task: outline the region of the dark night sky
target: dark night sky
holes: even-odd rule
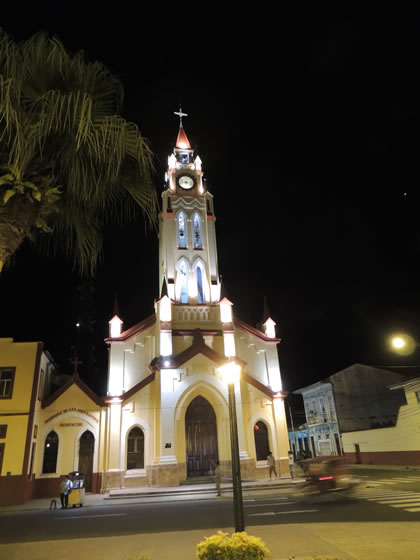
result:
[[[161,192],[166,162],[176,138],[178,123],[173,113],[180,103],[189,116],[184,122],[190,142],[198,147],[209,189],[215,196],[220,271],[237,316],[254,325],[261,319],[264,294],[278,327],[280,364],[286,390],[294,390],[357,362],[375,365],[420,363],[419,352],[409,358],[396,358],[385,347],[386,334],[400,329],[410,332],[420,341],[419,131],[419,25],[414,13],[393,11],[339,8],[334,3],[302,4],[275,12],[270,2],[244,3],[229,10],[211,2],[213,12],[199,16],[198,4],[184,3],[168,13],[161,4],[145,9],[141,4],[136,17],[120,2],[118,12],[82,17],[80,11],[58,13],[56,4],[45,2],[33,14],[3,13],[2,27],[20,41],[41,29],[57,35],[70,51],[86,50],[90,59],[98,59],[120,76],[126,91],[124,117],[137,123],[156,154],[156,188]],[[114,294],[119,293],[120,313],[127,328],[152,312],[158,288],[158,248],[155,236],[145,237],[143,223],[107,232],[103,262],[91,284],[79,280],[65,261],[42,257],[23,246],[13,266],[0,276],[1,320],[0,335],[22,340],[42,340],[63,369],[70,371],[71,346],[76,343],[76,320],[92,316],[94,331],[80,330],[78,335],[96,345],[96,366],[84,364],[80,373],[100,393],[106,376],[106,350],[103,340],[112,311]]]

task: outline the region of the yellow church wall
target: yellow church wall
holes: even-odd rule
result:
[[[73,384],[48,407],[40,410],[37,414],[38,430],[36,465],[35,473],[42,478],[52,478],[78,469],[78,448],[80,436],[88,429],[95,435],[95,449],[98,450],[100,432],[99,432],[100,406],[95,403],[77,385]],[[56,473],[46,474],[42,472],[44,449],[46,436],[53,430],[58,434],[59,442]],[[93,467],[94,472],[98,471],[98,461],[96,460]]]
[[[144,434],[145,440],[145,465],[153,462],[154,447],[153,444],[153,433],[155,416],[154,411],[156,407],[152,394],[152,383],[143,389],[125,402],[122,408],[121,437],[121,469],[126,470],[126,443],[129,432],[133,427],[137,426],[141,428]]]
[[[0,424],[7,424],[7,429],[6,442],[1,472],[0,476],[4,476],[9,472],[13,475],[22,475],[22,470],[25,447],[28,419],[28,415],[10,416],[0,416]]]

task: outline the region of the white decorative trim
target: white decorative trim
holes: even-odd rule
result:
[[[171,455],[173,456],[161,456],[159,462],[160,465],[164,465],[177,464],[177,459],[175,455]]]

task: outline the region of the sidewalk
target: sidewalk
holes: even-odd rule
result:
[[[271,560],[340,560],[418,560],[420,543],[420,523],[406,523],[390,522],[388,523],[326,523],[270,525],[249,527],[248,533],[261,538],[271,551]],[[215,534],[220,528],[215,529],[162,533],[153,533],[112,537],[59,540],[0,545],[0,559],[5,560],[99,560],[138,560],[144,554],[148,560],[196,560],[196,545],[206,537]],[[222,529],[230,534],[234,531],[232,527]]]
[[[148,486],[129,488],[113,489],[104,494],[86,494],[83,507],[102,506],[108,506],[127,503],[146,503],[176,501],[203,500],[216,498],[216,490],[214,482],[206,484],[197,484],[189,486],[178,486],[157,488]],[[267,495],[279,491],[289,489],[302,480],[301,478],[295,478],[293,482],[289,477],[279,477],[272,480],[262,480],[242,483],[243,496]],[[51,498],[32,499],[23,504],[8,506],[0,506],[0,513],[16,512],[32,510],[45,510],[50,508]],[[224,496],[232,496],[232,483],[222,483],[222,491]],[[57,508],[60,507],[58,496],[57,499]]]

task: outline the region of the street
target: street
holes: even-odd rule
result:
[[[27,511],[10,513],[4,512],[0,514],[0,544],[7,543],[124,535],[145,533],[193,530],[232,526],[232,501],[230,497],[222,497],[203,500],[179,501],[172,501],[165,503],[115,503],[99,506],[51,510]],[[299,524],[337,522],[345,523],[358,522],[420,521],[420,492],[415,491],[384,488],[369,488],[363,487],[357,491],[354,498],[325,503],[312,499],[298,500],[288,491],[279,492],[275,495],[249,498],[244,499],[245,522],[248,528],[252,526],[290,523]]]
[[[233,529],[233,508],[231,492],[227,490],[224,496],[217,498],[215,493],[175,496],[164,493],[158,499],[144,496],[131,499],[107,499],[99,495],[90,495],[83,508],[48,510],[49,501],[40,500],[20,506],[0,509],[0,557],[9,560],[28,558],[35,560],[72,560],[77,557],[81,560],[119,560],[144,554],[149,560],[194,560],[198,543],[220,529],[231,533]],[[354,560],[418,560],[420,516],[420,476],[416,469],[375,469],[361,465],[354,468],[354,473],[362,482],[353,498],[327,503],[311,499],[296,499],[296,487],[290,486],[255,492],[244,491],[244,509],[246,529],[249,534],[261,537],[272,552],[272,560],[282,560],[293,557],[303,560],[315,555]]]

